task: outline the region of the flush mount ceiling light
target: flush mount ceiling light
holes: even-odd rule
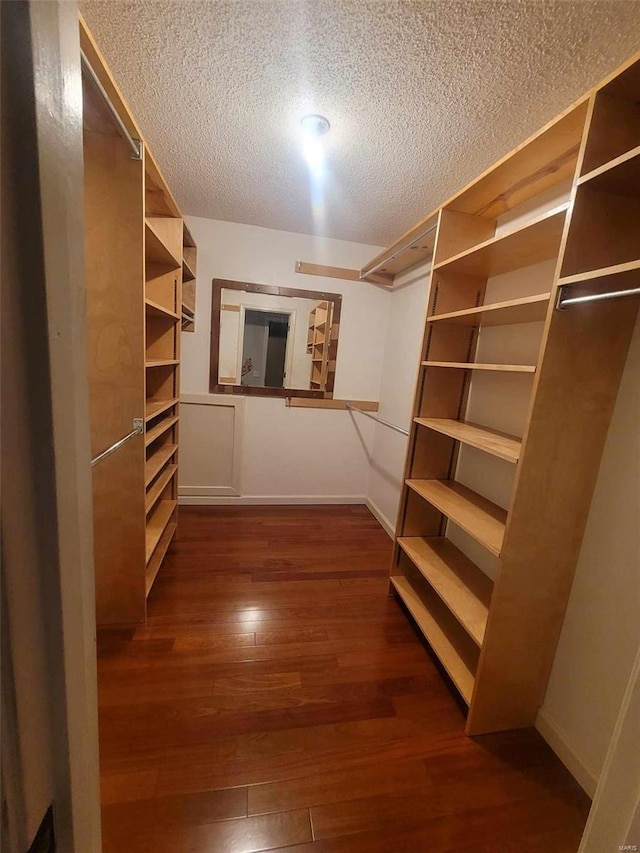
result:
[[[330,123],[324,116],[317,114],[307,114],[301,120],[301,125],[304,132],[315,138],[319,138],[327,133],[330,128]]]

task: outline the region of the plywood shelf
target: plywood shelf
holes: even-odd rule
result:
[[[460,442],[481,450],[511,463],[517,463],[521,452],[522,442],[518,437],[506,434],[468,422],[450,419],[425,418],[417,417],[414,421],[421,426],[451,437]]]
[[[568,204],[562,204],[552,210],[537,217],[527,223],[464,251],[435,265],[435,270],[473,276],[490,277],[535,264],[557,256],[563,231]]]
[[[487,363],[463,362],[424,361],[420,363],[423,367],[438,368],[447,368],[469,370],[479,370],[501,372],[535,373],[536,369],[535,365],[492,364]]]
[[[489,326],[519,324],[543,321],[546,317],[550,296],[549,292],[532,296],[495,303],[453,312],[432,315],[427,318],[427,322],[434,323],[454,324],[473,327],[478,326]]]
[[[147,598],[154,582],[161,567],[162,562],[171,542],[177,528],[177,524],[171,520],[162,534],[153,554],[146,567],[145,580],[145,592]]]
[[[144,366],[148,369],[152,368],[170,366],[174,366],[179,364],[179,360],[175,359],[147,359]]]
[[[169,319],[174,322],[181,318],[176,312],[175,312],[147,298],[145,300],[145,305],[146,311],[165,318]]]
[[[145,217],[145,258],[148,262],[171,269],[176,269],[181,267],[182,263],[181,259],[168,247],[160,231],[163,217]]]
[[[419,592],[406,577],[397,575],[390,578],[391,584],[413,617],[467,704],[471,702],[474,684],[474,672],[476,663],[466,649],[464,639],[459,636],[465,632],[433,592],[433,599]]]
[[[397,541],[399,546],[457,619],[477,645],[481,647],[485,632],[493,584],[491,580],[448,539],[440,537],[399,537]]]
[[[450,480],[430,480],[410,479],[406,481],[409,488],[437,509],[496,556],[500,555],[504,536],[507,514],[505,510],[460,483]]]
[[[145,408],[145,422],[148,422],[163,412],[173,407],[180,401],[177,397],[165,400],[158,400],[150,399],[146,401]]]
[[[147,520],[145,534],[145,544],[146,564],[148,565],[156,549],[177,505],[177,501],[173,500],[167,500],[159,503],[153,513]]]
[[[591,270],[568,276],[561,277],[559,280],[559,285],[593,284],[599,280],[607,280],[614,284],[617,277],[621,278],[628,274],[632,274],[636,283],[640,272],[640,260],[637,260],[598,269]]]
[[[145,487],[148,487],[154,479],[166,464],[174,455],[178,448],[178,444],[166,444],[159,447],[147,460],[145,464]]]
[[[179,422],[179,415],[174,415],[162,420],[153,427],[145,432],[145,447],[147,447],[151,444],[158,438],[174,426]]]
[[[640,145],[623,154],[582,176],[578,181],[579,185],[586,185],[597,190],[636,198],[640,197]]]
[[[145,508],[147,516],[154,507],[158,501],[167,485],[170,483],[178,468],[177,464],[170,464],[165,467],[161,474],[148,490],[145,499]]]
[[[183,279],[183,283],[190,281],[196,280],[196,275],[193,271],[185,258],[184,257],[182,263]]]

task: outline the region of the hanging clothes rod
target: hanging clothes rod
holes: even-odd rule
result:
[[[409,248],[415,243],[424,237],[436,230],[437,225],[433,225],[417,236],[373,267],[365,271],[361,271],[360,276],[360,280],[364,279],[369,275],[374,272],[385,264],[393,260]]]
[[[81,49],[81,59],[83,65],[103,99],[120,132],[132,151],[132,155],[131,159],[138,160],[142,160],[142,145],[141,141],[132,137],[112,102],[84,52]]]
[[[408,431],[384,420],[370,413],[358,408],[347,402],[346,404],[346,408],[351,411],[355,411],[360,413],[380,424],[385,426],[403,435],[407,436],[409,435]]]
[[[92,468],[116,451],[132,438],[143,433],[143,418],[133,418],[133,430],[121,439],[116,442],[93,459],[91,463]]]
[[[613,299],[640,295],[640,287],[632,289],[619,291],[611,291],[611,292],[564,298],[564,288],[560,287],[556,307],[557,310],[562,310],[571,305],[583,304]]]

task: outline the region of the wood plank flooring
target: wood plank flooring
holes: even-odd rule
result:
[[[464,735],[464,714],[398,602],[386,595],[391,542],[364,506],[303,507],[181,508],[179,538],[172,546],[150,597],[148,623],[134,630],[102,631],[99,637],[99,681],[104,853],[252,853],[263,850],[307,853],[576,853],[588,810],[589,800],[534,730],[467,739]]]

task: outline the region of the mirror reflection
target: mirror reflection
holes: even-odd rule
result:
[[[340,296],[336,295],[239,283],[225,282],[220,291],[219,316],[218,384],[247,388],[286,389],[322,392],[332,392],[337,350]]]

